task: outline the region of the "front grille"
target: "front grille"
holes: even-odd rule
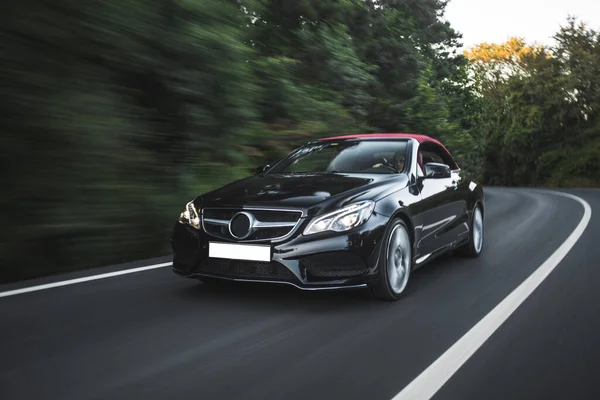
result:
[[[241,211],[246,211],[254,215],[257,220],[263,222],[296,222],[301,216],[301,211],[274,210],[252,209],[242,210],[244,209],[221,209],[207,208],[202,211],[205,219],[229,220],[237,213]]]
[[[208,258],[202,263],[197,271],[199,273],[204,273],[217,276],[232,278],[270,280],[286,280],[284,281],[294,280],[296,277],[290,270],[283,265],[277,262],[265,262],[247,261],[224,259]]]
[[[208,234],[222,239],[233,240],[239,240],[232,236],[229,230],[229,223],[233,216],[239,212],[244,212],[252,215],[256,222],[253,228],[253,232],[241,241],[271,241],[279,239],[286,236],[292,232],[300,221],[303,213],[299,210],[254,209],[218,208],[208,208],[203,210],[202,215],[204,229]],[[244,237],[236,232],[237,236]]]
[[[204,209],[203,212],[204,218],[223,220],[230,220],[236,213],[240,211],[241,210],[233,209]]]
[[[301,214],[300,212],[281,211],[271,210],[253,210],[252,213],[257,219],[258,221],[265,222],[296,222],[300,218]]]
[[[282,237],[286,235],[290,232],[293,227],[283,227],[279,228],[266,228],[260,229],[253,233],[248,239],[251,240],[267,240],[273,238]]]
[[[210,223],[205,223],[204,225],[206,233],[219,237],[229,237],[230,235],[228,231],[228,227],[227,226],[208,224]]]

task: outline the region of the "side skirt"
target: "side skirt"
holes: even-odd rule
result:
[[[413,271],[425,265],[443,255],[455,249],[468,242],[469,238],[469,233],[463,235],[450,244],[439,249],[434,252],[420,257],[414,260],[413,267]]]

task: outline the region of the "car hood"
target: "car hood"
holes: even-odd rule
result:
[[[254,176],[237,181],[213,191],[200,196],[202,207],[229,206],[233,207],[246,206],[268,206],[301,208],[306,209],[323,202],[334,202],[343,201],[347,198],[353,200],[374,199],[391,188],[400,189],[406,186],[408,179],[406,175],[378,174],[371,174],[367,175],[359,174],[325,173],[321,174],[271,174]]]

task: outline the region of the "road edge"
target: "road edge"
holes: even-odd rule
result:
[[[556,195],[569,198],[580,203],[584,209],[584,214],[576,227],[560,246],[527,278],[447,350],[396,395],[391,400],[428,400],[436,394],[444,385],[475,353],[492,335],[544,281],[560,263],[575,245],[586,230],[592,215],[592,209],[588,202],[582,198],[569,193],[546,190],[533,190],[540,193]]]
[[[165,267],[172,265],[172,256],[164,256],[151,259],[134,261],[127,263],[90,269],[76,271],[66,274],[56,275],[0,285],[0,298],[6,297],[58,287],[71,285],[84,282],[102,279]],[[88,274],[93,271],[97,273],[91,275]]]

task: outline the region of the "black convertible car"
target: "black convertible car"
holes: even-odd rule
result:
[[[200,196],[189,202],[175,225],[172,238],[174,272],[185,277],[208,281],[219,279],[290,284],[303,290],[317,290],[365,287],[379,299],[396,300],[404,292],[412,271],[446,251],[455,250],[469,257],[479,257],[483,244],[484,193],[482,187],[466,177],[445,147],[435,139],[421,135],[399,134],[364,134],[321,139],[302,146],[274,164],[259,168],[256,174]]]

